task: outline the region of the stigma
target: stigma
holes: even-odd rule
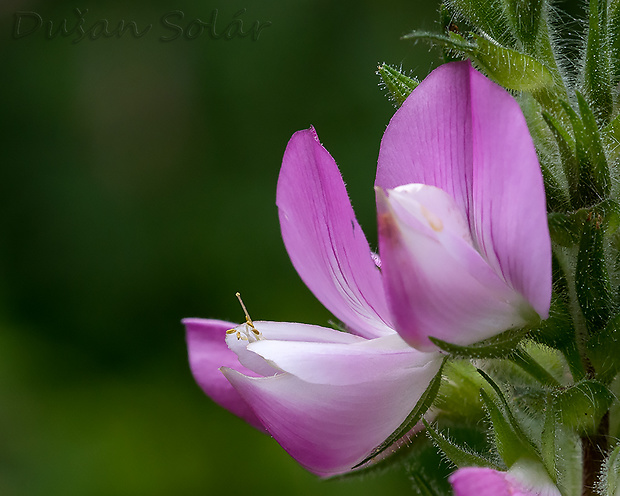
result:
[[[244,312],[246,320],[245,324],[242,324],[236,328],[230,329],[226,331],[226,335],[236,335],[237,340],[242,340],[247,341],[250,343],[264,339],[265,339],[261,332],[258,330],[250,317],[248,312],[242,300],[239,291],[236,295]]]

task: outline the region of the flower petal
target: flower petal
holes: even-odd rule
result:
[[[265,342],[291,342],[293,346],[300,342],[305,345],[312,343],[348,344],[367,341],[355,335],[335,330],[307,324],[274,322],[256,321],[253,328],[261,334],[258,342],[246,323],[239,325],[234,329],[238,332],[226,334],[226,343],[229,349],[237,355],[239,361],[243,366],[261,376],[272,376],[282,370],[273,362],[265,359],[261,355],[256,353],[252,345]],[[246,336],[250,335],[249,340]]]
[[[467,61],[440,66],[418,86],[393,117],[383,137],[379,156],[376,185],[387,190],[409,183],[421,183],[441,188],[450,195],[467,218],[476,247],[494,270],[504,278],[509,285],[522,294],[541,317],[548,317],[551,292],[551,250],[546,214],[545,194],[539,163],[525,120],[517,102],[503,89],[473,69]]]
[[[252,378],[230,369],[222,369],[230,382],[250,405],[269,432],[288,453],[307,469],[322,476],[328,476],[346,472],[362,460],[374,448],[383,442],[404,420],[413,408],[428,384],[416,382],[416,370],[387,380],[367,382],[350,386],[315,384],[308,383],[288,373],[283,373],[272,377]]]
[[[187,318],[182,321],[186,328],[186,335],[190,367],[196,381],[206,394],[218,404],[245,420],[253,426],[261,430],[265,430],[261,422],[235,389],[229,383],[220,370],[222,366],[231,367],[250,376],[256,375],[253,372],[240,365],[236,355],[226,347],[225,338],[226,331],[236,325],[225,321],[191,318]]]
[[[451,475],[449,480],[453,487],[455,496],[527,496],[527,493],[518,492],[516,494],[513,487],[508,481],[505,472],[500,472],[489,468],[467,467],[458,470]]]
[[[383,337],[349,344],[339,343],[297,342],[266,339],[249,344],[248,349],[262,357],[280,370],[288,372],[307,382],[316,384],[351,385],[372,381],[389,380],[406,373],[418,384],[428,384],[439,368],[441,357],[438,353],[422,353],[412,348],[396,334]]]
[[[533,312],[521,295],[510,287],[490,267],[474,248],[467,227],[467,222],[448,194],[432,186],[409,185],[388,191],[389,197],[379,189],[377,193],[379,237],[382,260],[382,273],[389,304],[399,333],[409,344],[423,351],[431,351],[435,347],[428,339],[429,335],[456,344],[469,345],[526,322],[524,317]]]
[[[489,468],[471,467],[460,468],[448,478],[454,489],[455,496],[562,496],[559,490],[552,482],[542,465],[530,460],[522,459],[514,464],[508,472],[497,471]]]
[[[382,291],[381,276],[374,262],[366,239],[356,219],[336,163],[320,143],[314,129],[296,132],[289,142],[284,156],[277,187],[277,201],[283,239],[292,262],[304,282],[315,295],[336,317],[344,322],[353,332],[366,337],[378,337],[392,332],[385,297]]]

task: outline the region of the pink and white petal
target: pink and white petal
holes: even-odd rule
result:
[[[427,337],[432,336],[455,344],[469,345],[524,323],[530,307],[520,294],[505,284],[459,232],[452,233],[445,228],[442,233],[430,228],[418,229],[420,222],[416,213],[398,207],[398,199],[393,202],[379,190],[377,196],[380,251],[382,259],[382,274],[389,305],[399,333],[410,345],[422,351],[432,351],[436,348]]]
[[[350,344],[268,340],[262,340],[249,344],[248,350],[259,355],[278,369],[292,374],[304,381],[315,384],[350,385],[373,381],[394,380],[399,376],[406,375],[419,384],[428,384],[439,368],[442,358],[439,353],[422,353],[412,348],[396,334]]]
[[[247,375],[252,376],[257,375],[240,365],[236,356],[227,346],[225,340],[226,330],[236,326],[232,323],[218,320],[187,318],[182,321],[185,326],[190,368],[197,383],[212,400],[241,418],[260,430],[265,430],[261,422],[256,416],[246,402],[231,385],[219,369],[223,366],[233,368]]]
[[[224,374],[241,395],[251,406],[268,431],[287,452],[308,470],[322,476],[328,476],[347,472],[387,438],[402,422],[413,408],[428,384],[415,383],[414,374],[409,376],[405,374],[392,380],[367,382],[350,386],[311,384],[287,373],[265,378],[250,378],[231,369],[223,369]]]
[[[473,149],[472,203],[469,213],[473,233],[479,248],[491,266],[515,289],[525,296],[531,305],[542,318],[548,317],[552,289],[551,260],[551,246],[547,220],[545,192],[541,171],[537,156],[525,119],[517,102],[504,90],[470,67]]]
[[[325,307],[357,334],[366,337],[377,337],[392,332],[385,297],[382,291],[380,271],[376,267],[366,238],[356,219],[348,197],[344,183],[334,160],[320,143],[314,129],[296,132],[287,145],[277,186],[277,202],[283,239],[292,262],[304,282]]]
[[[473,69],[468,62],[457,62],[443,65],[431,73],[412,93],[393,117],[383,137],[379,156],[376,185],[387,190],[407,183],[422,183],[438,187],[446,191],[466,215],[476,246],[491,266],[516,290],[522,294],[541,317],[547,318],[551,293],[551,249],[546,217],[545,195],[539,163],[525,120],[517,103],[506,91]]]

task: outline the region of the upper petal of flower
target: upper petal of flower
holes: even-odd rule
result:
[[[467,61],[443,65],[431,73],[412,93],[393,117],[383,137],[379,156],[376,185],[385,190],[412,183],[420,183],[438,187],[449,194],[467,219],[474,245],[492,269],[525,298],[542,318],[548,317],[551,293],[551,250],[546,214],[545,194],[539,163],[525,120],[517,102],[504,90],[473,69]]]
[[[221,366],[231,367],[250,376],[256,376],[254,372],[240,365],[236,354],[229,350],[225,341],[226,330],[233,328],[236,324],[218,320],[189,318],[182,320],[185,325],[190,367],[195,380],[205,393],[221,406],[227,409],[260,430],[264,430],[262,423],[247,404],[219,370]]]
[[[335,161],[320,143],[314,129],[296,132],[289,142],[284,155],[277,188],[277,201],[283,239],[292,262],[304,282],[320,301],[355,333],[367,337],[374,337],[392,333],[386,301],[382,286],[380,273],[373,261],[366,238],[356,219]]]

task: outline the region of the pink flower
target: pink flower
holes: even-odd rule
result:
[[[502,472],[487,468],[471,467],[461,468],[451,475],[449,480],[453,487],[455,496],[561,496],[560,491],[551,481],[542,468],[527,464],[522,465],[517,464],[513,473],[513,469],[509,472]]]
[[[277,198],[283,239],[295,268],[316,297],[346,326],[350,333],[296,323],[248,322],[240,325],[214,320],[185,319],[190,362],[195,379],[210,397],[253,425],[270,433],[298,462],[319,475],[331,475],[350,470],[401,425],[439,369],[441,357],[427,336],[467,345],[523,323],[534,314],[547,316],[551,291],[551,260],[544,191],[536,154],[520,109],[510,95],[463,62],[437,68],[413,93],[393,117],[381,144],[376,182],[378,203],[381,262],[377,261],[357,221],[335,161],[321,145],[313,129],[296,132],[285,151],[278,184]]]

